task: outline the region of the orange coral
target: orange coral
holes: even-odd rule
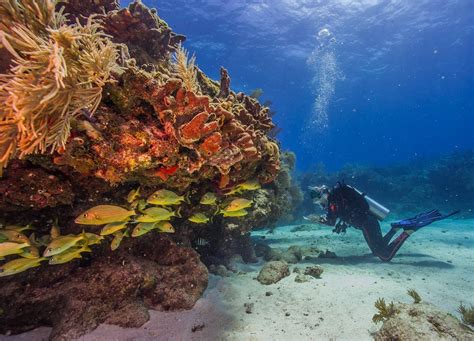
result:
[[[111,182],[137,180],[143,183],[156,183],[157,178],[166,183],[170,187],[182,190],[194,182],[207,179],[215,181],[222,188],[234,183],[239,183],[251,177],[257,177],[263,182],[270,182],[276,175],[279,168],[279,148],[266,134],[273,126],[270,118],[265,115],[267,111],[256,102],[241,94],[230,93],[226,100],[199,95],[184,88],[180,80],[172,78],[162,84],[144,73],[130,68],[123,76],[123,80],[111,89],[116,92],[125,91],[129,105],[126,112],[113,112],[110,107],[101,106],[96,115],[97,121],[95,125],[103,136],[101,140],[90,139],[84,132],[78,132],[79,137],[87,140],[86,145],[96,161],[95,175]]]

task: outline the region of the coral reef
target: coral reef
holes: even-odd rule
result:
[[[428,303],[410,304],[399,303],[396,306],[397,313],[387,318],[384,322],[380,330],[374,334],[374,339],[378,341],[385,340],[459,340],[472,340],[474,337],[474,333],[471,331],[452,315],[442,312],[434,306]]]
[[[33,1],[18,2],[11,0],[2,3],[0,7],[1,25],[1,43],[12,56],[13,66],[8,74],[0,74],[0,100],[3,104],[0,110],[0,172],[18,152],[20,159],[30,154],[42,153],[64,149],[69,138],[71,121],[85,111],[92,115],[100,104],[103,86],[111,81],[111,72],[120,70],[116,62],[118,55],[117,48],[100,30],[100,26],[92,17],[84,24],[65,25],[66,17],[60,12],[54,12],[54,2],[49,0],[41,6],[35,6]]]
[[[402,217],[431,208],[438,208],[443,211],[461,209],[460,217],[472,217],[474,213],[473,207],[474,187],[474,151],[470,150],[440,157],[436,159],[420,159],[401,165],[396,165],[384,167],[371,167],[359,165],[348,165],[339,171],[332,173],[325,171],[324,166],[320,164],[314,172],[302,174],[299,179],[307,197],[305,201],[304,214],[308,214],[314,211],[314,206],[309,198],[307,187],[311,185],[320,184],[334,185],[338,181],[343,181],[358,188],[391,210],[394,215]]]
[[[165,236],[150,232],[142,238],[120,238],[122,245],[112,256],[106,244],[90,245],[92,252],[66,264],[37,267],[10,277],[1,278],[0,309],[8,312],[0,317],[0,332],[19,332],[42,325],[53,325],[55,338],[74,338],[104,322],[134,327],[147,320],[146,308],[163,309],[188,309],[199,298],[207,283],[207,271],[190,245],[202,253],[203,259],[218,265],[229,260],[234,253],[241,253],[244,261],[256,261],[249,230],[289,215],[297,196],[291,194],[291,166],[282,166],[279,146],[272,136],[274,128],[270,110],[251,97],[232,91],[230,74],[222,67],[220,83],[209,79],[181,47],[184,37],[174,33],[155,11],[136,0],[122,10],[114,0],[86,2],[75,0],[42,2],[9,0],[0,3],[0,54],[7,57],[0,64],[0,99],[5,105],[0,108],[0,169],[5,170],[0,180],[0,207],[3,225],[32,225],[39,241],[59,224],[62,234],[99,233],[100,226],[82,226],[74,223],[75,217],[93,207],[107,205],[128,209],[141,203],[124,200],[129,192],[140,187],[142,197],[146,198],[159,189],[173,190],[187,199],[176,210],[175,234]],[[256,188],[238,193],[239,197],[249,199],[252,207],[240,218],[217,215],[234,189],[251,180]],[[199,200],[207,191],[216,194],[221,207],[201,205]],[[197,224],[186,218],[199,213],[214,219]],[[291,162],[291,157],[285,157],[285,165]],[[222,257],[220,263],[211,260]]]

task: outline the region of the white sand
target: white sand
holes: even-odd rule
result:
[[[383,297],[387,300],[408,302],[412,300],[406,293],[407,289],[415,288],[423,299],[455,315],[457,307],[461,301],[473,305],[474,281],[474,220],[447,220],[424,228],[409,239],[391,263],[384,263],[371,256],[360,232],[351,228],[346,235],[331,234],[330,229],[314,225],[314,230],[306,232],[289,232],[295,226],[279,227],[271,235],[264,231],[255,233],[256,237],[264,236],[271,247],[286,247],[292,245],[311,245],[336,252],[338,259],[323,259],[313,258],[299,262],[298,267],[315,264],[319,264],[325,269],[321,279],[313,279],[305,283],[295,283],[293,274],[274,285],[264,286],[254,280],[262,264],[240,265],[241,273],[225,278],[211,275],[209,288],[191,311],[168,313],[151,311],[151,320],[139,329],[127,329],[103,324],[81,340],[272,340],[371,340],[371,333],[380,328],[370,320],[375,312],[374,303],[377,298]],[[17,336],[0,338],[2,340],[41,340],[49,334],[49,328],[42,328]],[[249,315],[245,311],[244,303],[254,303],[253,312]],[[192,333],[192,327],[204,323],[204,329]],[[266,296],[266,291],[271,291],[274,295]]]

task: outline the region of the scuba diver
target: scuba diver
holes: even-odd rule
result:
[[[330,226],[335,226],[332,232],[341,233],[346,232],[347,227],[352,226],[362,231],[365,239],[372,253],[383,261],[390,261],[412,233],[417,231],[421,228],[430,224],[435,221],[447,218],[455,214],[459,213],[459,210],[446,215],[441,214],[438,210],[433,210],[421,213],[414,217],[396,222],[392,223],[390,231],[383,237],[379,222],[387,216],[390,211],[386,208],[353,187],[339,182],[331,189],[325,185],[310,187],[310,195],[314,203],[319,205],[328,212],[325,216],[311,215],[304,218],[313,222],[324,224]],[[399,229],[403,229],[399,236],[392,241],[393,238]]]

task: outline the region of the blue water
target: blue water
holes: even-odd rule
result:
[[[282,130],[278,137],[284,148],[294,150],[298,157],[298,168],[303,171],[322,161],[330,169],[336,169],[348,162],[375,164],[388,164],[423,156],[437,155],[474,147],[474,37],[474,1],[468,0],[322,0],[318,1],[298,0],[237,1],[217,0],[145,0],[146,5],[158,8],[158,14],[177,32],[188,36],[184,47],[196,54],[198,66],[214,79],[219,79],[219,68],[222,64],[229,70],[234,90],[250,93],[253,89],[263,88],[262,100],[272,100],[272,107],[276,112],[275,120]],[[319,100],[319,107],[315,111],[315,103]]]

